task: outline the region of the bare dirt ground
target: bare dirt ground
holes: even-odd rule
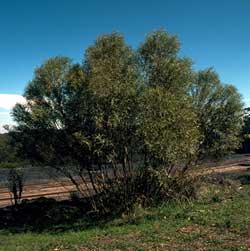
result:
[[[227,160],[222,163],[221,164],[210,167],[204,167],[198,170],[197,169],[194,171],[192,172],[196,175],[200,175],[221,174],[225,173],[226,174],[233,173],[250,171],[250,155],[244,155],[241,157],[239,157],[235,159]]]
[[[24,187],[22,199],[33,199],[41,197],[52,198],[60,200],[69,198],[70,193],[77,191],[75,187],[70,181],[51,181],[46,183],[32,184],[25,185]],[[225,161],[221,164],[219,166],[202,168],[198,170],[192,171],[196,175],[204,175],[221,174],[225,173],[226,174],[233,173],[246,172],[250,171],[250,155],[245,155],[238,158]],[[11,205],[11,195],[9,192],[7,187],[0,187],[0,207],[4,207],[10,205]]]

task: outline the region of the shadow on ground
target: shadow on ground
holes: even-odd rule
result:
[[[40,197],[42,198],[31,200],[25,200],[20,204],[16,206],[10,206],[0,209],[0,230],[14,233],[31,231],[34,232],[45,232],[56,233],[71,230],[80,230],[93,227],[98,224],[100,226],[111,219],[113,216],[98,218],[95,212],[91,211],[91,207],[89,201],[84,199],[61,201],[56,201],[55,199]]]

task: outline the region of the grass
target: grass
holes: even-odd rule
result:
[[[45,231],[37,233],[31,231],[15,233],[6,229],[0,230],[0,250],[3,251],[72,251],[133,250],[141,251],[144,250],[151,250],[159,251],[174,250],[184,251],[193,250],[229,250],[233,251],[240,250],[250,250],[250,186],[237,183],[229,182],[219,185],[215,182],[206,182],[201,186],[198,199],[190,202],[174,202],[162,205],[156,208],[143,209],[137,206],[133,213],[113,219],[105,223],[101,222],[95,224],[87,225],[83,219],[71,224],[73,225],[65,231],[60,231],[60,226],[57,231],[51,232]]]

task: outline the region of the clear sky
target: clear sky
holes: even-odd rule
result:
[[[0,94],[22,94],[28,81],[32,79],[34,68],[50,57],[61,55],[69,56],[78,62],[82,61],[84,51],[95,39],[98,35],[116,30],[122,32],[129,44],[135,47],[142,41],[147,33],[159,28],[164,28],[171,33],[178,35],[182,45],[181,54],[193,59],[195,69],[201,69],[212,66],[217,70],[223,82],[234,84],[242,94],[246,102],[250,105],[250,0],[141,0],[30,0],[6,0],[0,2]],[[9,114],[10,104],[2,105],[1,104],[9,101],[10,96],[0,95],[0,124],[9,123],[10,119]]]

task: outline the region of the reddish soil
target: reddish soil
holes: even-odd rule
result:
[[[25,185],[22,198],[25,199],[32,199],[41,197],[54,198],[60,200],[69,198],[70,193],[76,191],[75,186],[69,181],[60,181],[62,182],[57,181],[53,182],[51,181],[47,183],[33,184]],[[238,159],[233,160],[225,161],[222,165],[214,167],[202,168],[202,170],[194,171],[195,175],[208,175],[220,173],[234,173],[244,171],[250,171],[250,156],[245,156]],[[0,207],[5,207],[3,206],[11,205],[11,195],[6,187],[0,187]],[[249,162],[249,167],[248,165]]]

